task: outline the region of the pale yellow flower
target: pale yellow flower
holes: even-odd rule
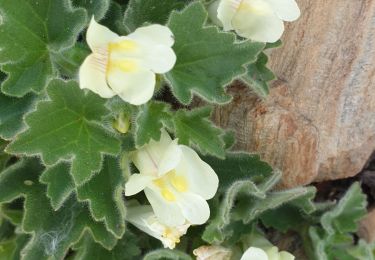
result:
[[[206,200],[211,199],[216,193],[218,186],[218,177],[212,168],[206,163],[201,160],[196,152],[187,146],[179,145],[176,140],[172,140],[168,134],[163,129],[160,141],[152,141],[134,153],[132,159],[140,174],[132,174],[125,186],[125,195],[130,196],[142,191],[144,191],[159,221],[168,226],[175,226],[182,225],[187,221],[193,225],[197,225],[205,223],[208,219],[210,215],[210,210]]]
[[[135,105],[143,104],[152,98],[154,92],[156,81],[156,73],[160,74],[165,73],[172,69],[176,61],[176,56],[171,47],[174,43],[173,35],[169,28],[165,26],[155,24],[139,28],[132,33],[126,36],[120,36],[99,24],[92,18],[86,37],[87,42],[92,52],[85,60],[81,66],[79,72],[79,79],[80,87],[89,89],[104,98],[110,98],[117,95],[125,101]]]
[[[245,38],[251,39],[255,41],[264,42],[276,42],[281,36],[284,30],[284,25],[283,21],[295,21],[300,15],[300,11],[295,0],[217,0],[209,6],[208,10],[211,20],[219,25],[223,26],[224,31],[235,30],[237,34]]]

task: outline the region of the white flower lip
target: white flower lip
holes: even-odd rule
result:
[[[295,258],[293,255],[285,251],[283,251],[279,252],[279,249],[275,246],[270,246],[272,247],[261,249],[263,248],[253,247],[248,248],[242,256],[240,260],[294,260]]]
[[[144,232],[160,240],[165,248],[174,249],[176,245],[180,242],[180,237],[186,234],[187,230],[190,226],[189,222],[182,225],[174,227],[170,227],[163,224],[159,222],[150,206],[136,206],[134,207],[128,207],[127,220],[135,226]]]
[[[183,145],[178,145],[177,140],[172,140],[167,133],[163,129],[161,138],[158,142],[152,141],[148,144],[134,153],[132,160],[140,172],[139,174],[132,174],[125,186],[125,195],[130,196],[144,190],[147,197],[159,221],[168,226],[177,226],[182,225],[187,221],[193,225],[199,225],[205,223],[208,219],[210,215],[210,210],[206,200],[211,199],[217,191],[219,179],[213,169],[207,164],[201,160],[195,151],[188,147]]]
[[[156,24],[138,28],[137,30],[126,36],[120,36],[99,24],[92,17],[86,36],[86,40],[92,52],[85,60],[81,66],[79,72],[79,77],[80,87],[89,89],[104,98],[110,98],[117,95],[125,101],[135,105],[140,105],[145,103],[152,98],[154,91],[156,80],[155,73],[161,74],[170,71],[173,67],[176,61],[176,55],[171,47],[174,43],[173,34],[168,27]]]
[[[245,38],[251,39],[255,41],[264,42],[276,42],[281,36],[284,30],[284,26],[283,21],[295,21],[300,15],[300,11],[295,0],[217,0],[221,2],[214,2],[209,9],[209,13],[212,21],[218,24],[217,20],[219,20],[225,31],[235,30],[237,34]]]

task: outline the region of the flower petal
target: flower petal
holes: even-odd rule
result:
[[[298,19],[300,15],[300,10],[295,0],[264,0],[267,2],[271,5],[274,10],[275,13],[277,14],[279,18],[285,21],[294,21]]]
[[[156,73],[161,74],[165,73],[171,70],[174,66],[176,62],[176,56],[172,48],[168,47],[164,45],[156,45],[154,46],[148,46],[144,49],[147,50],[144,52],[143,59],[144,62],[143,65],[151,70]]]
[[[180,209],[176,203],[167,201],[161,196],[160,192],[150,188],[146,188],[145,191],[146,196],[152,207],[159,221],[164,224],[171,227],[183,225],[186,221]]]
[[[162,129],[161,133],[161,137],[159,141],[150,140],[150,143],[141,148],[135,152],[132,156],[132,160],[138,170],[142,173],[153,174],[157,176],[159,172],[159,165],[160,165],[165,153],[172,142],[172,140],[166,131]]]
[[[215,195],[218,188],[219,181],[218,177],[212,168],[208,164],[201,160],[196,152],[190,148],[184,145],[180,145],[182,152],[182,158],[176,169],[176,174],[185,176],[188,180],[188,188],[190,192],[197,194],[201,196],[206,200],[210,199]]]
[[[165,46],[170,47],[174,44],[174,37],[172,32],[168,27],[156,24],[155,24],[147,26],[138,28],[132,33],[127,36],[128,37],[140,42],[146,43],[148,46],[148,43],[165,45]]]
[[[147,187],[154,178],[153,176],[144,174],[132,174],[129,179],[125,185],[125,196],[131,196],[140,192],[146,187]]]
[[[181,147],[177,144],[178,140],[173,140],[164,152],[163,156],[160,162],[158,175],[159,177],[172,170],[175,169],[180,162],[181,161],[182,153]]]
[[[276,42],[281,36],[284,30],[284,26],[283,22],[272,10],[267,8],[266,5],[261,7],[261,9],[256,12],[252,12],[250,8],[240,8],[234,17],[232,21],[233,26],[238,34],[243,37],[251,39],[255,41],[264,42]],[[257,12],[261,12],[260,14]]]
[[[294,256],[288,252],[284,251],[281,251],[279,254],[280,260],[294,260],[295,258],[295,256]]]
[[[132,64],[137,61],[129,60],[122,60],[126,71],[119,69],[115,68],[110,70],[108,74],[108,83],[111,89],[125,101],[131,104],[136,105],[140,105],[145,103],[151,99],[153,95],[155,86],[155,74],[149,70]]]
[[[184,217],[193,225],[199,225],[203,224],[208,220],[210,215],[210,211],[209,206],[206,200],[205,200],[201,197],[195,194],[191,193],[178,193],[177,198],[177,203],[181,210]]]
[[[207,9],[208,15],[211,21],[215,24],[221,27],[223,27],[223,23],[218,19],[218,8],[221,1],[222,0],[217,0],[215,1],[209,5]]]
[[[85,60],[81,66],[79,72],[79,84],[81,89],[87,88],[104,98],[112,98],[115,94],[109,87],[107,84],[105,70],[105,66],[103,67],[101,63],[97,59],[94,54],[90,54]]]
[[[259,248],[253,247],[249,247],[251,248],[247,249],[243,255],[240,260],[269,260],[267,255],[264,250],[263,250]]]
[[[87,43],[92,51],[94,51],[99,48],[101,49],[103,48],[107,49],[108,43],[114,40],[119,37],[118,35],[110,30],[106,27],[97,23],[94,18],[93,16],[92,18],[86,34],[86,39]]]
[[[232,23],[232,19],[233,19],[236,13],[241,2],[241,0],[221,0],[218,7],[217,12],[217,16],[223,25],[224,31],[228,31],[233,29]]]

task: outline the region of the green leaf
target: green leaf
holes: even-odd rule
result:
[[[190,104],[194,92],[208,101],[221,104],[229,102],[231,97],[225,93],[225,86],[229,84],[232,80],[246,72],[244,65],[256,61],[256,57],[264,47],[264,43],[257,43],[248,41],[240,42],[236,42],[234,33],[219,32],[217,27],[213,26],[204,26],[207,19],[207,13],[201,2],[194,2],[181,12],[173,12],[170,17],[168,25],[174,34],[176,41],[173,48],[177,56],[177,61],[173,69],[165,75],[170,84],[174,95],[184,104]]]
[[[42,101],[38,103],[36,111],[29,114],[26,118],[26,122],[29,127],[26,131],[19,135],[7,148],[7,152],[18,154],[36,155],[40,155],[43,161],[47,166],[51,166],[62,160],[69,160],[72,164],[71,171],[75,184],[79,186],[88,181],[92,176],[94,172],[98,172],[101,168],[104,154],[117,155],[120,150],[120,141],[110,133],[101,125],[97,123],[104,116],[109,112],[105,107],[105,101],[91,92],[85,92],[79,89],[77,83],[73,81],[67,82],[60,80],[52,80],[48,86],[47,91],[50,100]]]
[[[88,201],[93,218],[97,221],[104,221],[106,228],[119,238],[121,238],[125,231],[125,208],[122,196],[125,181],[118,162],[115,158],[110,157],[106,157],[104,161],[102,170],[97,174],[87,183],[77,188],[77,197],[79,201]]]
[[[263,161],[261,161],[260,156],[256,154],[251,154],[243,152],[230,152],[225,154],[225,159],[221,160],[210,156],[206,156],[202,159],[206,162],[214,169],[218,176],[220,181],[220,190],[226,190],[228,187],[230,185],[237,180],[246,179],[250,179],[256,183],[263,180],[267,177],[271,176],[273,171],[270,165]]]
[[[125,233],[125,209],[122,197],[123,187],[125,182],[119,164],[115,158],[106,157],[103,163],[103,167],[100,172],[94,175],[90,181],[76,188],[77,196],[78,201],[82,202],[87,201],[93,217],[96,221],[103,221],[109,231],[119,238]],[[47,195],[51,200],[51,204],[55,210],[59,209],[62,205],[75,190],[73,180],[69,173],[70,164],[64,163],[60,163],[48,169],[41,175],[41,182],[48,184]]]
[[[246,195],[247,201],[249,201],[249,198],[255,197],[259,199],[263,199],[266,198],[266,192],[277,183],[280,179],[281,175],[277,172],[267,178],[258,186],[249,178],[247,179],[234,181],[227,189],[221,202],[216,215],[210,222],[206,227],[202,237],[204,240],[210,243],[222,243],[227,237],[231,235],[231,232],[226,230],[233,221],[233,208],[240,196]]]
[[[146,144],[152,139],[159,142],[161,135],[161,129],[165,126],[171,125],[171,119],[172,117],[169,105],[163,102],[150,102],[140,107],[136,120],[135,137],[135,143],[137,147],[141,147]]]
[[[89,21],[93,15],[94,16],[96,21],[100,21],[105,15],[109,8],[110,4],[110,0],[102,0],[98,1],[88,0],[72,0],[72,2],[73,6],[85,8],[87,12],[87,17]]]
[[[162,249],[158,249],[148,253],[144,256],[143,260],[158,260],[162,259],[174,260],[192,260],[192,258],[188,255],[182,252],[177,250]]]
[[[0,260],[8,260],[13,259],[14,252],[16,248],[16,242],[13,240],[6,240],[8,241],[4,241],[0,242]]]
[[[300,187],[283,191],[269,192],[265,199],[259,200],[255,199],[253,202],[249,201],[245,202],[247,205],[245,210],[241,210],[242,212],[238,215],[243,218],[243,220],[246,224],[252,221],[268,210],[275,209],[287,203],[294,203],[298,204],[300,208],[308,214],[315,210],[314,204],[311,202],[314,197],[317,190],[313,187]]]
[[[216,156],[220,158],[224,158],[225,154],[225,144],[223,140],[223,136],[225,133],[223,130],[213,125],[209,118],[211,116],[212,108],[208,107],[204,107],[202,108],[198,108],[190,111],[186,110],[178,110],[175,115],[173,119],[176,132],[176,136],[181,144],[190,145],[196,146],[202,154],[210,154]]]
[[[169,15],[173,10],[179,10],[183,8],[189,0],[162,0],[164,1],[156,0],[130,0],[127,9],[125,13],[124,22],[126,28],[129,33],[140,27],[146,23],[163,24],[167,22]]]
[[[78,33],[85,27],[86,13],[83,9],[73,9],[69,0],[0,0],[0,10],[2,21],[0,24],[0,59],[1,69],[9,76],[2,84],[1,89],[6,94],[14,96],[21,97],[30,92],[40,92],[44,89],[51,77],[55,76],[57,73],[52,57],[61,51],[70,47],[75,43]]]
[[[7,142],[4,140],[0,139],[0,171],[1,171],[6,167],[9,160],[11,156],[8,154],[4,152],[5,147],[7,146]]]
[[[22,251],[23,259],[52,259],[62,259],[66,254],[71,245],[77,241],[87,230],[101,245],[109,249],[113,248],[116,243],[115,237],[107,231],[104,225],[93,220],[85,206],[79,203],[73,197],[59,211],[54,211],[49,205],[48,199],[45,196],[45,187],[38,182],[40,172],[43,172],[43,167],[37,159],[27,159],[18,162],[10,167],[0,175],[0,203],[10,202],[20,197],[25,197],[24,207],[25,213],[22,225],[23,231],[32,235],[31,239]]]
[[[4,139],[10,140],[22,130],[25,126],[23,119],[24,115],[31,109],[32,109],[36,98],[35,95],[30,94],[23,97],[19,98],[10,97],[0,93],[0,137]]]
[[[119,240],[115,247],[111,251],[107,250],[94,241],[90,236],[84,236],[78,244],[73,248],[77,252],[73,259],[80,260],[91,260],[95,259],[102,260],[136,260],[140,259],[141,251],[137,245],[138,240],[137,237],[128,231],[127,231],[121,240]]]
[[[119,4],[113,1],[111,1],[109,9],[106,15],[101,22],[101,23],[113,31],[119,34],[120,35],[126,35],[128,32],[123,22],[124,12],[124,8]]]
[[[264,52],[260,53],[256,62],[247,66],[247,73],[240,78],[243,80],[250,87],[251,87],[256,94],[263,98],[267,97],[269,93],[269,89],[268,82],[274,80],[275,76],[271,70],[267,68],[268,57]]]
[[[342,233],[353,232],[357,231],[358,225],[358,221],[367,213],[366,209],[367,203],[366,196],[364,195],[358,182],[355,182],[350,188],[345,195],[333,209],[329,211],[322,215],[321,219],[321,223],[326,232],[331,235],[337,232]]]
[[[10,240],[6,241],[0,243],[0,260],[19,260],[20,258],[20,253],[22,249],[26,244],[29,238],[27,235],[21,234],[20,234]]]
[[[286,205],[281,207],[280,207],[273,210],[269,210],[265,212],[260,217],[264,225],[269,228],[271,227],[281,232],[285,233],[290,230],[294,230],[302,227],[299,226],[305,224],[305,220],[302,215],[300,209],[297,208],[290,205]]]
[[[69,173],[70,171],[70,164],[66,162],[61,162],[48,168],[44,171],[40,177],[40,182],[47,185],[47,196],[50,200],[52,206],[54,210],[58,210],[74,191],[75,187],[74,181]]]

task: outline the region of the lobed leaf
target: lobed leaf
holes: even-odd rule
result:
[[[119,238],[125,233],[125,210],[124,203],[122,199],[123,186],[125,181],[116,158],[105,157],[103,164],[103,168],[97,174],[93,176],[91,180],[81,186],[75,188],[73,180],[69,173],[70,169],[70,165],[66,163],[60,163],[46,170],[41,176],[40,180],[44,183],[48,185],[47,192],[47,196],[50,198],[53,209],[58,210],[67,199],[76,191],[78,201],[82,202],[87,201],[93,217],[96,221],[103,221],[109,231]]]
[[[222,104],[230,101],[231,97],[225,93],[225,86],[229,84],[233,79],[245,73],[246,71],[245,65],[256,61],[257,56],[264,47],[265,43],[257,43],[249,41],[237,42],[234,33],[220,32],[217,27],[211,26],[205,26],[207,18],[207,13],[202,3],[196,1],[186,7],[183,11],[179,12],[173,11],[167,25],[173,32],[176,40],[173,48],[177,56],[177,61],[173,69],[165,75],[170,84],[173,93],[182,104],[190,104],[194,92],[210,102]]]
[[[49,80],[58,74],[54,62],[54,56],[64,49],[66,49],[74,44],[79,33],[85,25],[86,17],[86,12],[82,9],[73,9],[70,0],[0,0],[0,12],[2,21],[0,24],[0,60],[1,70],[5,72],[8,76],[6,80],[2,83],[1,88],[4,93],[12,96],[21,97],[30,92],[35,92],[39,93],[44,90]]]
[[[67,82],[60,80],[52,80],[47,89],[49,100],[39,102],[35,111],[29,114],[26,118],[26,122],[29,127],[26,131],[19,135],[7,148],[7,152],[15,154],[40,155],[43,161],[47,166],[51,166],[62,160],[67,160],[72,162],[71,173],[73,177],[75,184],[79,186],[86,182],[92,177],[94,172],[98,172],[101,168],[104,154],[116,155],[120,150],[120,141],[110,133],[101,125],[97,123],[104,116],[109,112],[105,107],[105,101],[98,96],[90,92],[85,92],[79,89],[77,84],[73,81]]]
[[[93,17],[94,17],[97,22],[101,20],[106,14],[110,6],[111,2],[110,0],[102,0],[98,1],[88,0],[72,0],[72,4],[76,7],[80,7],[84,8],[87,12],[87,17],[89,21],[93,15]]]
[[[181,144],[189,145],[193,145],[197,147],[202,154],[210,154],[220,158],[225,158],[225,144],[223,138],[225,132],[221,129],[213,125],[209,118],[211,116],[212,108],[208,107],[204,107],[202,108],[198,108],[190,111],[188,110],[178,110],[175,114],[173,120],[176,133],[176,136]]]
[[[0,203],[9,202],[21,197],[25,198],[24,206],[25,212],[22,224],[23,231],[33,236],[22,251],[22,259],[49,259],[52,257],[55,259],[63,259],[71,245],[74,243],[87,231],[103,246],[109,249],[113,248],[116,243],[116,238],[110,233],[106,229],[103,224],[93,220],[85,206],[79,203],[73,198],[68,201],[64,207],[55,212],[49,205],[48,199],[45,196],[45,187],[38,182],[40,172],[43,172],[43,167],[37,159],[26,159],[18,162],[10,167],[0,175]]]
[[[161,130],[163,127],[171,124],[172,115],[170,110],[170,106],[163,102],[157,102],[153,101],[155,102],[150,102],[140,107],[137,116],[136,120],[135,137],[135,141],[136,147],[141,147],[146,144],[152,139],[159,142],[161,135]]]
[[[26,127],[25,126],[23,119],[26,113],[32,109],[36,99],[36,96],[32,94],[29,94],[21,98],[16,98],[4,95],[0,93],[0,137],[4,139],[9,140],[13,138]]]
[[[164,1],[156,0],[130,0],[124,17],[124,23],[126,28],[129,33],[134,31],[146,23],[166,24],[170,13],[174,10],[179,10],[183,8],[187,4],[189,0],[162,0]]]

